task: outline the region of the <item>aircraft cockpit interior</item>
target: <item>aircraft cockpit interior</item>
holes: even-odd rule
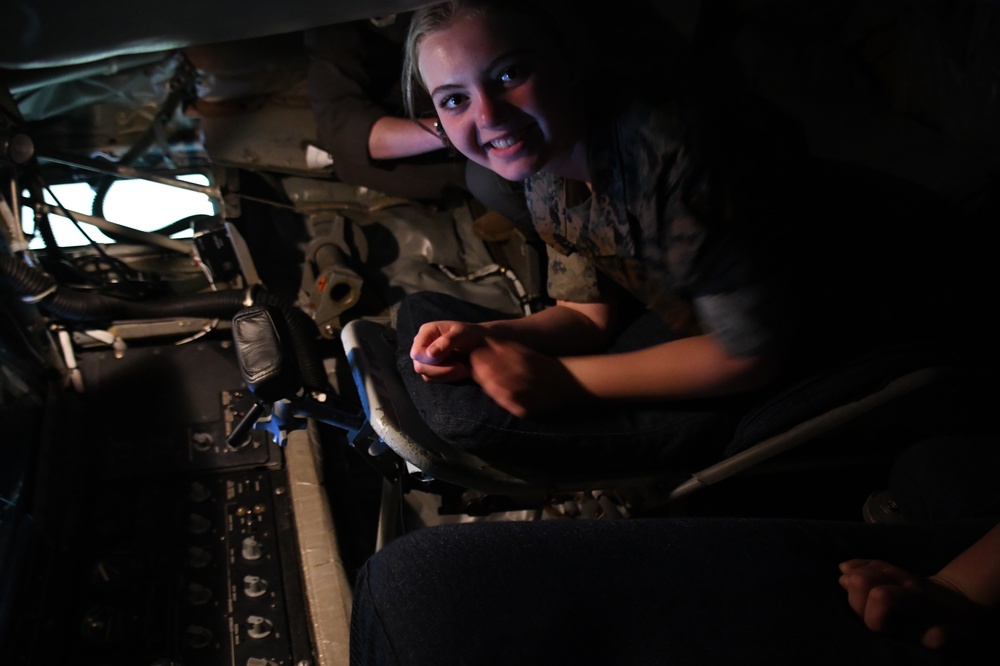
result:
[[[854,312],[897,325],[868,349],[813,349],[806,365],[680,437],[669,458],[646,450],[577,455],[571,447],[536,452],[510,433],[508,455],[453,444],[431,426],[400,371],[399,305],[414,294],[436,292],[517,319],[553,308],[551,251],[532,225],[522,183],[504,180],[463,157],[461,139],[442,138],[434,112],[410,119],[399,94],[406,20],[429,1],[391,0],[225,4],[216,0],[145,3],[15,1],[0,12],[0,658],[5,666],[72,663],[88,666],[357,666],[349,646],[354,582],[364,562],[401,536],[443,525],[541,521],[582,522],[674,517],[756,517],[871,522],[902,520],[885,490],[897,455],[930,436],[997,436],[997,357],[991,333],[997,282],[990,230],[1000,219],[1000,5],[994,0],[814,0],[650,0],[648,7],[672,32],[658,32],[616,3],[594,3],[588,10],[635,39],[636,53],[651,52],[674,35],[690,47],[698,81],[722,108],[735,98],[729,74],[766,107],[808,155],[814,190],[773,181],[763,160],[750,182],[767,182],[823,235],[822,246],[854,288],[883,277],[887,285]],[[434,148],[381,159],[367,133],[381,115],[415,128]],[[649,61],[635,64],[628,81],[658,81]],[[596,75],[584,81],[588,96],[606,94]],[[604,408],[587,402],[572,414],[582,420]],[[894,318],[903,304],[918,313],[912,322]],[[791,236],[774,246],[797,256]],[[904,341],[896,330],[935,334]]]

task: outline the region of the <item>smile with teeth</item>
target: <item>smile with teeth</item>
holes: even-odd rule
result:
[[[515,144],[523,138],[524,131],[520,130],[493,140],[486,143],[486,147],[500,149],[508,148]]]

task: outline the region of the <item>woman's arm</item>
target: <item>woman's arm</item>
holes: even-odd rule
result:
[[[556,306],[523,318],[474,324],[458,322],[430,322],[420,329],[410,350],[416,372],[429,381],[453,381],[471,376],[494,400],[517,416],[538,413],[583,400],[674,400],[729,394],[761,387],[773,377],[777,363],[768,357],[736,357],[729,355],[713,336],[707,334],[673,341],[633,352],[609,354],[597,353],[607,344],[614,329],[614,309],[607,303],[575,303],[559,301]]]
[[[490,337],[520,343],[538,352],[556,356],[563,356],[597,352],[610,343],[616,322],[616,310],[610,302],[577,303],[559,300],[555,306],[522,318],[490,322],[484,325]]]
[[[583,356],[555,357],[543,355],[516,342],[488,339],[485,345],[474,350],[470,356],[472,378],[499,404],[516,416],[521,417],[588,400],[676,400],[728,394],[760,387],[772,377],[775,364],[763,357],[743,358],[729,356],[709,334],[669,342],[633,352]]]
[[[442,149],[446,145],[434,132],[432,119],[422,120],[425,130],[408,118],[387,114],[387,98],[372,98],[368,91],[381,89],[398,78],[398,72],[390,68],[389,61],[380,56],[373,67],[366,56],[370,52],[381,54],[385,51],[387,43],[370,47],[365,37],[369,27],[363,21],[332,25],[310,31],[307,35],[307,45],[310,56],[308,83],[310,102],[316,118],[319,145],[333,155],[335,162],[365,163],[369,157],[374,160],[397,159],[426,153]]]
[[[562,358],[562,363],[587,393],[594,398],[622,400],[673,400],[725,395],[760,388],[773,378],[778,366],[775,359],[765,356],[739,357],[730,355],[710,333],[668,342],[631,352],[603,355]]]
[[[371,158],[376,160],[405,158],[445,148],[445,142],[433,131],[433,119],[424,119],[416,121],[401,117],[383,116],[372,125],[368,140],[368,151]]]

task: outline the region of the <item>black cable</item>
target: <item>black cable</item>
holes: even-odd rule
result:
[[[146,298],[155,293],[159,282],[147,279],[125,262],[109,254],[104,247],[90,236],[68,208],[64,206],[37,169],[33,173],[35,181],[35,191],[43,190],[48,193],[57,208],[77,229],[97,253],[97,257],[91,256],[71,257],[56,242],[47,214],[41,216],[39,228],[47,248],[53,255],[52,260],[42,259],[48,269],[58,273],[64,279],[72,280],[76,288],[95,290],[125,298],[138,299]],[[97,270],[86,270],[83,265],[96,266]]]

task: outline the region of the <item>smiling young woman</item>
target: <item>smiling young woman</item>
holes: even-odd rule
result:
[[[773,382],[793,361],[798,345],[818,346],[800,333],[801,294],[813,284],[806,275],[790,273],[788,244],[787,222],[792,219],[785,171],[796,169],[792,159],[773,169],[780,142],[754,143],[767,132],[739,107],[734,92],[728,102],[740,124],[720,123],[722,105],[704,99],[684,70],[684,50],[665,20],[640,3],[623,2],[616,12],[587,16],[587,9],[553,2],[454,0],[416,11],[407,37],[404,86],[411,102],[420,91],[429,95],[449,140],[463,155],[510,180],[522,181],[536,231],[549,247],[548,290],[556,305],[526,317],[509,319],[433,293],[407,296],[398,310],[399,366],[412,397],[433,430],[455,446],[489,455],[491,462],[526,462],[556,467],[585,447],[590,464],[635,463],[638,452],[659,463],[690,451],[691,443],[718,441],[740,416],[742,401]],[[787,188],[782,196],[772,192],[775,182]]]
[[[427,35],[421,44],[418,68],[439,116],[443,128],[455,147],[470,158],[511,180],[523,180],[541,170],[558,170],[565,175],[579,179],[586,178],[585,127],[581,113],[583,101],[580,91],[574,89],[572,65],[537,25],[517,20],[517,16],[504,14],[488,24],[473,15],[460,16],[446,27]]]

